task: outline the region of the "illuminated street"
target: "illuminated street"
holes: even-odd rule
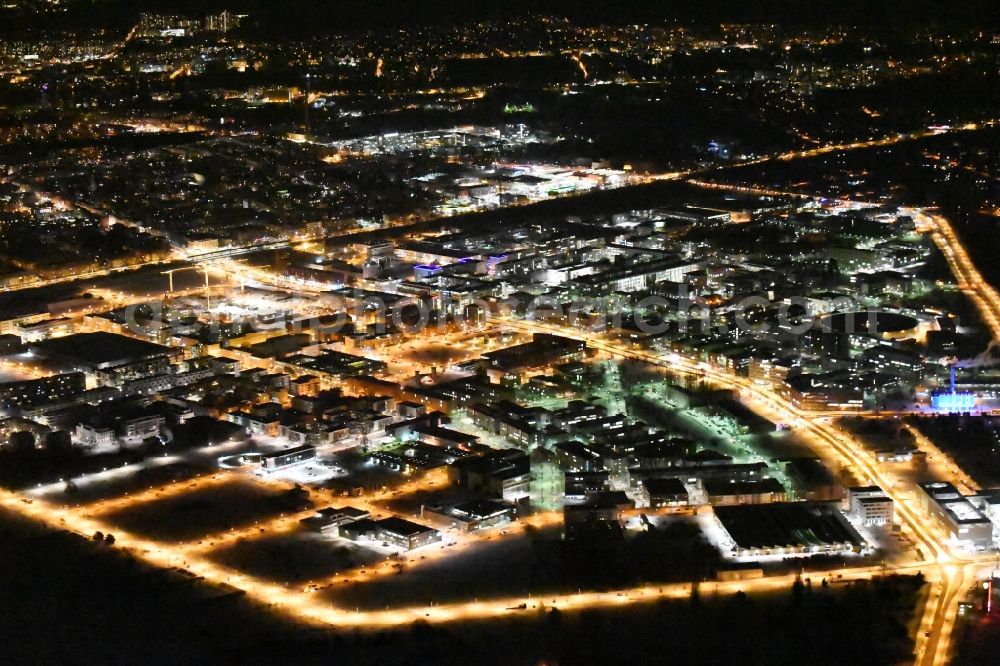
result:
[[[995,263],[1000,193],[1000,13],[989,2],[902,7],[886,2],[810,4],[807,11],[780,3],[511,4],[435,2],[149,3],[13,0],[0,8],[0,553],[10,639],[0,647],[0,662],[46,664],[79,658],[146,663],[330,662],[624,663],[977,664],[1000,659],[1000,272]]]

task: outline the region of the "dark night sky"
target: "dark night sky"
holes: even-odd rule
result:
[[[965,0],[956,4],[931,0],[767,0],[745,1],[681,0],[645,0],[590,2],[575,0],[241,0],[67,0],[74,10],[58,19],[28,10],[5,12],[0,27],[4,33],[28,28],[59,27],[61,22],[68,25],[125,26],[132,24],[140,11],[147,10],[200,15],[223,8],[250,14],[276,33],[286,36],[424,24],[439,24],[546,14],[568,17],[581,23],[681,22],[695,24],[716,24],[720,22],[774,22],[790,25],[813,26],[836,25],[873,27],[890,30],[905,26],[966,25],[992,27],[1000,23],[1000,4],[992,0]],[[40,4],[32,0],[21,0],[22,8]]]

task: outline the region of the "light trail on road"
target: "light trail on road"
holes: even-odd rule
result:
[[[250,599],[298,619],[331,626],[366,629],[406,625],[418,620],[437,623],[516,616],[517,612],[555,608],[566,611],[623,606],[672,598],[687,598],[691,593],[692,583],[645,585],[609,591],[562,594],[540,594],[486,599],[479,601],[423,605],[383,610],[349,610],[337,607],[307,592],[268,582],[190,554],[182,548],[145,539],[100,521],[85,517],[74,510],[55,506],[40,500],[28,500],[15,493],[4,490],[0,492],[0,505],[12,512],[35,520],[52,528],[68,530],[87,538],[98,531],[116,535],[115,548],[126,550],[137,559],[157,567],[182,569],[217,586],[242,590]],[[796,574],[784,574],[742,581],[708,582],[699,584],[701,591],[722,594],[749,593],[775,591],[789,588],[796,578]],[[886,574],[885,567],[869,566],[835,571],[838,580],[849,581],[875,578]],[[895,568],[898,573],[916,573],[923,570],[921,565],[914,564]]]
[[[252,599],[299,618],[342,627],[370,627],[409,624],[416,620],[442,622],[508,616],[520,609],[535,610],[548,606],[568,610],[619,606],[665,598],[683,598],[691,593],[691,584],[648,585],[613,591],[500,598],[478,601],[371,611],[351,611],[338,608],[302,591],[276,585],[214,563],[188,544],[170,545],[143,538],[90,516],[193,490],[191,482],[181,482],[128,497],[75,508],[58,506],[8,491],[0,491],[0,506],[56,529],[67,529],[86,537],[98,531],[115,534],[117,546],[155,567],[181,568],[216,585],[241,589]],[[967,579],[995,558],[952,553],[939,532],[926,526],[904,498],[898,497],[892,482],[880,470],[877,462],[855,441],[754,383],[711,369],[705,370],[686,358],[671,358],[614,344],[580,331],[530,322],[506,320],[501,324],[530,331],[540,330],[585,340],[592,346],[611,355],[647,361],[678,373],[696,375],[743,393],[758,411],[775,413],[799,425],[799,432],[830,459],[844,461],[868,475],[895,501],[900,518],[933,557],[932,562],[884,567],[860,567],[836,572],[846,580],[861,580],[883,575],[887,571],[906,573],[921,571],[941,585],[932,611],[929,603],[923,619],[932,626],[927,641],[918,636],[918,659],[921,664],[942,664],[946,659],[956,611],[954,601]],[[943,251],[961,286],[979,307],[995,340],[1000,338],[1000,298],[978,272],[946,219],[918,212],[918,221]],[[766,161],[800,159],[832,152],[882,146],[952,131],[976,129],[976,124],[950,129],[935,128],[854,143],[828,145],[761,158],[725,167],[734,168]],[[702,590],[723,593],[771,591],[790,586],[795,576],[790,574],[743,581],[701,583]],[[372,505],[401,497],[402,487],[364,501]],[[652,176],[648,180],[677,180],[694,174],[693,170]],[[225,254],[192,261],[221,262],[231,270],[235,265]],[[436,486],[437,482],[413,482],[413,491]],[[80,279],[79,275],[54,282]]]
[[[983,559],[953,552],[945,535],[928,527],[929,518],[917,514],[906,499],[900,496],[893,482],[879,468],[879,463],[860,443],[794,406],[786,400],[746,379],[716,370],[676,354],[664,355],[607,342],[594,334],[575,329],[537,322],[508,319],[502,324],[517,329],[551,333],[585,341],[592,347],[618,357],[644,361],[676,373],[699,376],[715,385],[737,391],[744,399],[750,398],[753,410],[764,415],[777,415],[777,421],[798,424],[797,431],[821,458],[834,461],[834,467],[843,462],[863,472],[893,500],[897,515],[932,557],[925,567],[936,569],[947,566],[955,570],[979,563]],[[955,605],[941,602],[934,611],[933,628],[924,648],[921,664],[940,664],[946,659],[947,651],[946,637],[950,635],[957,612]],[[941,599],[953,599],[960,589],[965,577],[941,575],[945,583]]]

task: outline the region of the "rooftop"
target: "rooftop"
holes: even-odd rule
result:
[[[833,504],[821,502],[787,502],[779,503],[720,506],[713,507],[716,517],[736,544],[741,548],[809,547],[849,544],[860,547],[865,542]]]
[[[46,340],[32,344],[32,350],[43,356],[65,360],[97,369],[122,365],[168,355],[172,352],[168,347],[117,334],[104,332],[80,333]]]
[[[433,528],[420,524],[395,516],[393,516],[377,521],[378,528],[397,535],[409,537],[424,533],[437,531]]]

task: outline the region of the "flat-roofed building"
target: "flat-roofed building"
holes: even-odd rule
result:
[[[145,415],[140,417],[130,418],[121,422],[120,430],[122,439],[128,441],[137,442],[149,438],[158,436],[167,420],[162,416],[156,415]]]
[[[74,323],[73,319],[66,317],[57,317],[35,322],[17,324],[17,330],[20,337],[24,342],[29,343],[45,340],[50,338],[68,335],[74,332]]]
[[[756,504],[774,502],[784,502],[787,498],[787,494],[785,489],[777,479],[767,478],[756,480],[735,480],[720,478],[703,480],[703,488],[711,505]]]
[[[381,540],[406,550],[412,550],[441,540],[442,534],[436,529],[394,516],[377,521],[374,535],[377,540]]]
[[[481,499],[450,506],[423,506],[421,512],[422,517],[435,524],[445,527],[454,527],[467,532],[489,528],[507,524],[513,521],[515,516],[515,505],[507,502],[489,499]]]
[[[427,410],[426,406],[418,402],[404,400],[397,403],[397,408],[399,415],[405,419],[415,419],[425,414]]]
[[[730,539],[730,553],[739,557],[756,557],[768,555],[786,555],[848,552],[859,551],[867,544],[864,540],[845,518],[835,503],[806,501],[722,506],[712,507],[717,521]]]
[[[299,522],[307,528],[317,532],[339,534],[341,526],[371,517],[369,511],[349,506],[343,507],[328,507],[320,510],[312,516],[303,519]]]
[[[880,525],[887,525],[893,523],[894,507],[892,499],[884,495],[879,497],[868,497],[857,499],[857,510],[855,515],[862,524],[867,526]]]
[[[682,282],[686,274],[697,270],[701,267],[700,263],[670,258],[664,260],[642,263],[634,263],[621,267],[616,267],[606,271],[581,277],[575,282],[580,288],[603,289],[622,292],[631,292],[650,288],[659,281]]]
[[[272,471],[307,462],[316,458],[316,450],[313,446],[303,445],[281,451],[263,454],[260,459],[262,468],[269,471]]]
[[[929,482],[918,484],[918,501],[921,508],[934,519],[957,544],[972,548],[986,548],[993,544],[993,523],[949,482]]]
[[[532,341],[483,354],[487,367],[488,374],[502,378],[532,368],[561,363],[582,358],[587,348],[587,342],[546,333],[534,333]]]
[[[103,332],[81,333],[48,339],[31,345],[29,350],[42,357],[59,363],[71,365],[75,369],[96,376],[99,384],[105,386],[117,386],[128,380],[170,372],[171,363],[179,360],[183,354],[181,350],[113,333]]]
[[[449,481],[471,492],[480,492],[509,501],[514,501],[530,495],[530,458],[522,452],[514,449],[493,450],[485,456],[471,456],[458,459],[448,466]]]
[[[80,445],[86,447],[103,447],[112,445],[116,443],[117,439],[114,429],[106,426],[97,426],[86,423],[81,423],[76,425],[75,436]]]
[[[289,389],[291,394],[295,396],[309,396],[314,397],[318,395],[322,389],[321,379],[315,375],[308,375],[302,375],[290,381]]]
[[[676,478],[654,478],[645,480],[640,483],[648,495],[649,506],[653,508],[686,505],[690,500],[688,491],[683,482]]]
[[[13,406],[23,408],[56,403],[79,396],[86,388],[86,379],[84,374],[79,372],[74,372],[33,379],[10,382],[0,384],[0,406]]]
[[[369,517],[366,517],[356,520],[343,523],[338,526],[338,534],[343,538],[355,541],[362,539],[369,539],[374,538],[377,527],[377,522]]]
[[[882,489],[877,486],[864,486],[860,487],[853,487],[848,490],[848,513],[865,526],[877,525],[885,525],[893,523],[894,507],[892,499],[887,496]]]
[[[623,524],[626,511],[634,508],[634,504],[623,491],[601,491],[587,496],[583,504],[568,504],[564,506],[564,523],[567,527],[586,522],[605,521]]]

